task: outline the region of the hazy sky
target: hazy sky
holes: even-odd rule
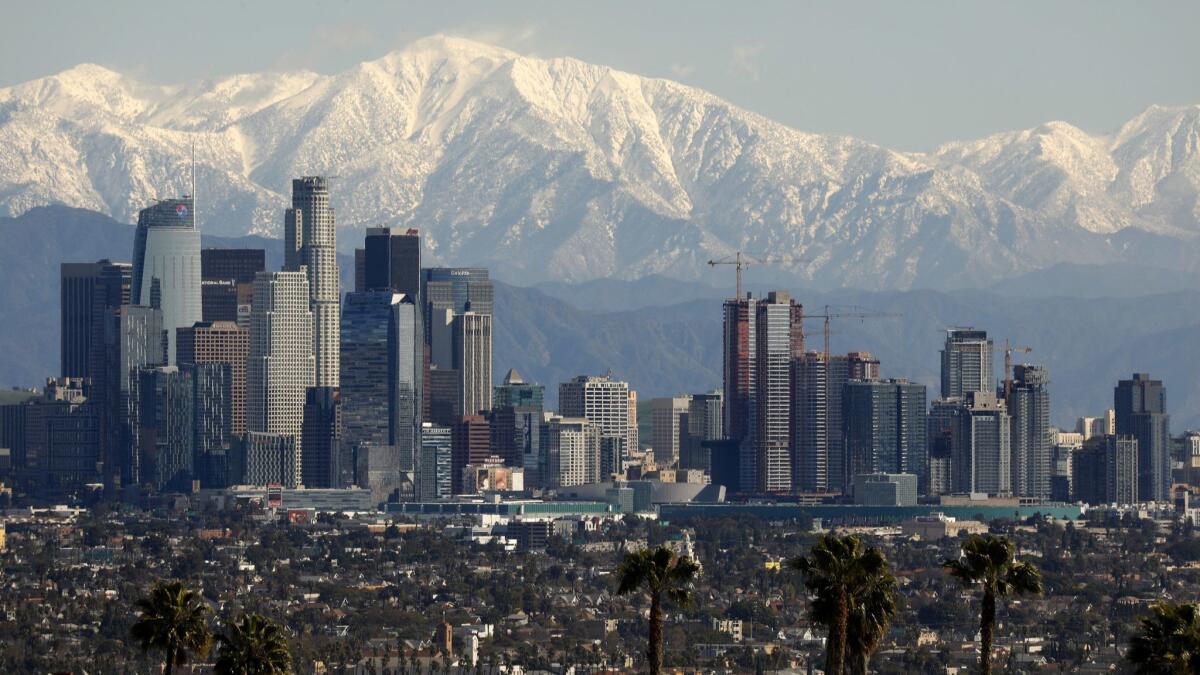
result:
[[[0,87],[50,74],[82,62],[93,62],[162,83],[235,72],[303,68],[332,73],[399,48],[411,40],[439,32],[478,39],[537,56],[570,56],[642,74],[678,79],[805,131],[846,133],[899,149],[922,150],[942,142],[1061,119],[1095,132],[1109,131],[1150,104],[1200,104],[1200,2],[964,2],[699,2],[463,2],[448,0],[414,3],[337,0],[147,2],[45,2],[0,0]]]

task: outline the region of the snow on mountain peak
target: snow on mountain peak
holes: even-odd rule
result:
[[[242,74],[171,86],[148,85],[90,63],[0,91],[0,209],[14,214],[51,201],[96,209],[128,221],[154,197],[185,189],[191,143],[196,143],[204,228],[220,234],[278,233],[291,176],[336,173],[333,197],[340,225],[350,229],[380,224],[421,227],[433,262],[487,264],[528,281],[664,274],[687,278],[707,273],[702,261],[736,250],[790,254],[807,262],[783,270],[817,283],[880,287],[983,282],[1067,260],[1102,260],[1121,255],[1110,238],[1125,229],[1188,238],[1198,233],[1200,107],[1150,108],[1110,136],[1095,136],[1062,121],[945,145],[928,154],[894,152],[850,137],[802,133],[681,83],[639,76],[569,58],[539,59],[464,38],[436,34],[333,76],[307,72]]]

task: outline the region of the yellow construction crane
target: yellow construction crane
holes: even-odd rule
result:
[[[755,264],[784,264],[801,262],[800,259],[786,256],[778,257],[756,258],[745,256],[740,250],[735,252],[735,255],[708,261],[707,264],[713,267],[720,265],[731,265],[735,267],[736,275],[735,298],[742,299],[742,277],[743,269]]]
[[[1004,346],[1004,397],[1006,402],[1010,400],[1011,389],[1013,384],[1012,373],[1012,353],[1022,353],[1027,354],[1033,352],[1032,348],[1011,345],[1009,340],[1006,338]]]

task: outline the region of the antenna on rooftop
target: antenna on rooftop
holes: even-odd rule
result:
[[[198,202],[196,192],[196,166],[195,141],[193,138],[191,151],[192,169],[191,181],[192,185],[191,190],[191,196],[193,200],[192,212],[193,218],[194,228],[198,227]]]

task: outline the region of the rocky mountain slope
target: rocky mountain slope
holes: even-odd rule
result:
[[[200,220],[206,232],[219,235],[278,234],[291,176],[332,174],[340,226],[353,229],[379,224],[421,227],[433,261],[488,264],[501,276],[529,283],[663,275],[687,280],[704,274],[704,261],[733,251],[792,256],[800,262],[772,269],[772,274],[825,287],[897,288],[978,285],[1060,264],[1138,263],[1187,272],[1196,271],[1200,215],[1200,107],[1150,108],[1110,135],[1092,135],[1063,122],[943,146],[928,154],[899,153],[849,137],[803,133],[690,87],[565,58],[535,59],[461,38],[433,37],[333,76],[307,72],[245,74],[180,85],[155,86],[92,64],[0,90],[0,212],[16,216],[34,206],[55,203],[92,209],[129,223],[153,198],[188,192],[195,146]]]

